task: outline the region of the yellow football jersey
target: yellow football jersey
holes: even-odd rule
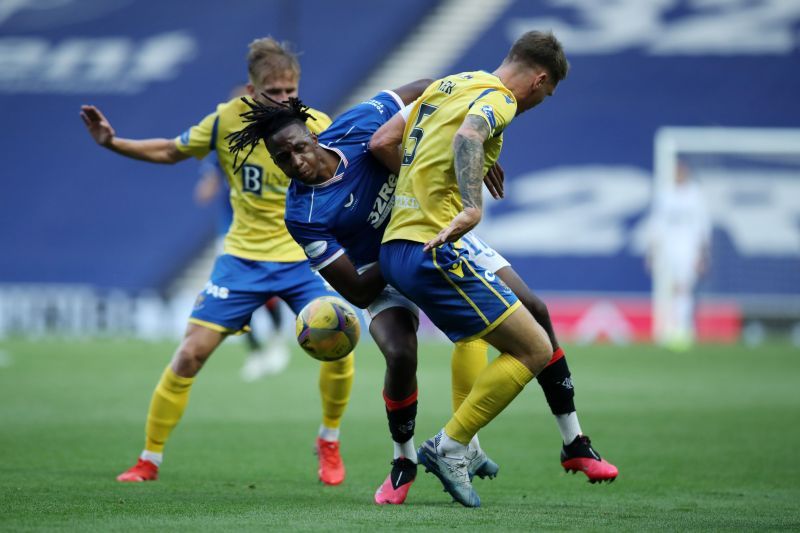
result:
[[[225,137],[230,133],[241,129],[245,126],[239,115],[250,109],[238,97],[218,106],[216,111],[175,139],[178,149],[199,159],[216,149],[221,167],[227,178],[230,188],[230,200],[233,211],[233,221],[225,239],[224,248],[225,253],[250,260],[280,262],[291,262],[305,260],[306,256],[287,231],[284,221],[286,195],[290,180],[272,161],[263,143],[256,147],[243,167],[235,175],[233,171],[234,156],[229,152]],[[309,111],[316,120],[307,120],[307,126],[313,133],[320,133],[331,124],[330,118],[322,112],[313,109]]]
[[[502,147],[502,132],[515,116],[517,104],[513,95],[496,76],[484,71],[475,71],[448,76],[431,84],[414,104],[407,121],[403,138],[403,160],[390,221],[382,242],[401,239],[424,243],[436,236],[462,209],[461,197],[455,175],[452,144],[456,132],[468,114],[481,117],[489,124],[491,136],[484,144],[485,158],[484,172],[488,171],[498,158]]]

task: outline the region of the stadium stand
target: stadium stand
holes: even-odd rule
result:
[[[269,34],[295,43],[305,70],[300,89],[306,100],[329,113],[436,3],[423,0],[410,0],[388,17],[367,0],[350,1],[344,14],[338,4],[321,0],[243,1],[224,9],[212,0],[193,2],[190,8],[180,3],[94,0],[45,4],[21,2],[0,15],[0,106],[3,118],[3,182],[0,197],[3,257],[0,266],[0,282],[87,283],[100,288],[164,289],[213,236],[213,216],[193,205],[191,193],[197,170],[192,163],[163,168],[124,159],[97,149],[84,131],[78,113],[80,104],[95,103],[105,112],[121,137],[174,137],[199,120],[225,98],[233,84],[246,80],[245,57],[250,40]]]
[[[267,34],[296,42],[305,70],[300,92],[317,107],[333,113],[358,95],[382,86],[381,73],[392,73],[399,64],[409,79],[477,68],[491,69],[516,36],[528,29],[553,29],[565,45],[573,69],[551,102],[533,111],[535,118],[514,123],[501,159],[506,171],[508,199],[492,205],[478,233],[509,258],[528,283],[546,296],[572,297],[557,304],[578,322],[593,314],[607,318],[615,313],[591,311],[598,298],[626,298],[631,305],[614,300],[612,309],[634,324],[652,283],[644,267],[646,216],[652,200],[653,145],[656,131],[663,126],[800,128],[800,70],[800,5],[795,2],[641,2],[637,0],[610,2],[502,0],[483,12],[484,21],[455,24],[459,42],[440,46],[446,53],[418,51],[421,37],[431,51],[455,33],[442,25],[460,7],[479,18],[481,2],[411,0],[390,13],[367,0],[333,3],[316,0],[236,2],[236,8],[223,10],[210,0],[194,2],[190,11],[180,4],[155,4],[138,0],[88,0],[48,4],[18,2],[14,10],[0,13],[0,101],[4,162],[0,214],[3,230],[0,284],[29,282],[74,283],[127,290],[164,289],[211,238],[213,218],[193,205],[190,192],[196,174],[190,163],[170,169],[129,161],[95,149],[76,113],[81,103],[95,103],[105,111],[121,136],[174,136],[209,112],[235,82],[242,81],[245,46],[254,37]],[[714,195],[709,206],[715,219],[729,221],[716,226],[711,275],[700,283],[701,292],[721,297],[747,293],[800,300],[798,218],[800,214],[800,181],[795,160],[758,165],[734,160],[723,165],[733,173],[745,171],[743,190]],[[790,237],[765,252],[746,244],[779,222]],[[737,224],[722,215],[747,208],[749,224]],[[771,171],[777,168],[796,177],[783,182]],[[420,62],[416,72],[412,61],[415,44]],[[786,308],[794,321],[800,310]]]

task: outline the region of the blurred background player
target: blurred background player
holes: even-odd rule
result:
[[[262,377],[281,373],[288,365],[290,358],[290,352],[285,335],[282,330],[282,314],[278,297],[273,297],[264,305],[265,313],[260,308],[253,313],[250,324],[250,330],[243,334],[248,350],[248,354],[240,372],[243,381],[252,382]],[[230,199],[230,189],[216,153],[212,152],[200,161],[200,177],[195,187],[194,197],[197,204],[203,206],[212,204],[216,212],[216,225],[217,235],[216,246],[218,255],[224,253],[224,242],[233,221],[233,210]],[[248,94],[246,85],[237,85],[228,97],[232,99]],[[264,324],[269,328],[263,333],[263,342],[256,333],[258,321]],[[259,320],[259,315],[266,315],[265,320]]]
[[[280,296],[296,313],[312,299],[328,293],[320,277],[312,273],[301,249],[294,243],[283,222],[286,188],[290,180],[277,168],[264,151],[254,153],[249,163],[234,175],[234,159],[224,142],[225,135],[243,127],[239,114],[247,108],[238,98],[218,106],[217,110],[175,139],[162,138],[135,140],[119,138],[107,119],[95,106],[82,106],[81,116],[90,134],[99,145],[125,156],[150,162],[172,164],[192,156],[201,158],[215,151],[228,179],[234,216],[225,243],[225,254],[218,257],[206,287],[197,298],[184,338],[161,378],[152,397],[147,419],[145,447],[136,465],[117,477],[120,482],[137,482],[157,479],[165,443],[184,412],[195,377],[211,354],[228,335],[246,331],[253,312],[274,296]],[[316,443],[319,460],[318,475],[324,483],[334,485],[343,482],[345,471],[339,451],[339,425],[349,399],[353,376],[353,353],[341,360],[321,364],[319,381],[323,415]],[[263,93],[279,102],[297,96],[300,73],[299,61],[289,47],[268,37],[249,44],[247,93],[259,99]],[[312,109],[314,131],[321,131],[330,124],[330,118]]]
[[[678,161],[674,185],[656,199],[650,218],[650,244],[646,258],[647,268],[652,271],[656,263],[667,271],[671,287],[671,304],[665,330],[667,347],[677,350],[685,350],[691,346],[695,338],[694,315],[694,292],[698,278],[708,269],[712,227],[706,204],[700,185],[690,178],[688,166]]]

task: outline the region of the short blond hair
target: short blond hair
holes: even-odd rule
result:
[[[295,75],[299,79],[301,71],[297,55],[288,41],[280,42],[269,36],[252,41],[249,45],[249,51],[247,56],[249,77],[252,83],[260,82],[266,76],[273,76],[280,75],[288,71]]]

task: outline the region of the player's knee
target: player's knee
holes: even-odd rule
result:
[[[529,345],[530,347],[527,354],[527,358],[530,362],[528,366],[534,374],[537,374],[545,368],[552,358],[553,350],[550,340],[543,328],[536,323],[532,341]]]
[[[389,372],[394,374],[398,373],[409,374],[415,374],[417,365],[417,354],[416,343],[412,342],[396,341],[389,344],[383,347],[383,352]]]
[[[187,377],[192,377],[197,374],[211,354],[211,351],[201,343],[195,342],[190,338],[186,338],[181,344],[178,349],[173,360],[173,366],[175,370],[179,375]]]

